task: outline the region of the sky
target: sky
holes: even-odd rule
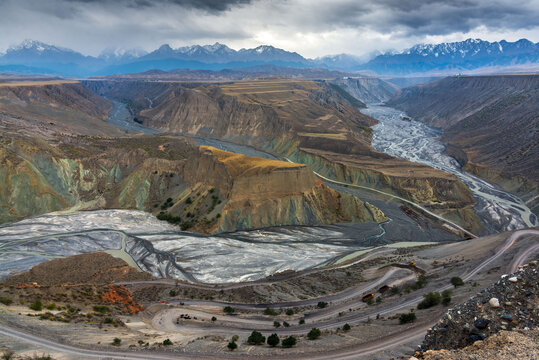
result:
[[[106,48],[139,49],[151,51],[166,43],[175,48],[185,45],[223,43],[235,49],[255,47],[261,45],[271,45],[312,58],[332,54],[346,53],[366,57],[377,51],[402,50],[419,43],[434,43],[479,38],[490,41],[527,39],[539,43],[539,0],[377,0],[373,1],[355,0],[287,0],[0,0],[0,51],[28,39],[73,49],[87,55],[97,55]]]

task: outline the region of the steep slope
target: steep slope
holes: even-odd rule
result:
[[[539,121],[539,75],[494,76],[451,77],[427,84],[404,89],[399,96],[387,104],[403,110],[419,121],[444,129],[442,140],[448,145],[448,152],[464,164],[466,170],[486,178],[523,197],[535,213],[538,213],[539,171],[537,164],[539,157],[539,148],[537,140]]]
[[[98,93],[126,102],[144,125],[167,131],[220,139],[248,145],[309,166],[321,174],[339,180],[373,187],[408,198],[452,216],[470,229],[479,230],[480,222],[472,208],[474,201],[468,188],[455,177],[427,166],[394,158],[376,151],[370,146],[372,131],[369,126],[375,124],[376,120],[361,113],[350,98],[342,95],[343,90],[324,81],[262,80],[217,84],[205,84],[168,82],[108,81],[89,81],[84,84]],[[147,97],[152,100],[151,108]],[[440,210],[440,202],[445,209]]]
[[[338,79],[330,82],[337,85],[354,97],[365,103],[379,103],[384,102],[392,98],[394,94],[398,91],[398,87],[392,84],[378,78],[349,78]]]
[[[46,80],[40,81],[36,79],[36,81],[16,81],[0,83],[0,114],[5,122],[9,122],[13,128],[18,128],[31,134],[39,133],[56,133],[98,135],[122,135],[121,131],[105,122],[112,107],[112,103],[90,91],[79,82],[58,80]]]
[[[315,177],[306,167],[294,164],[247,157],[205,148],[201,151],[182,139],[150,136],[117,138],[77,137],[64,138],[57,146],[53,146],[42,139],[13,136],[0,137],[0,180],[3,185],[0,189],[0,221],[4,222],[58,210],[73,210],[107,208],[137,209],[159,214],[159,218],[181,225],[184,230],[191,229],[202,232],[229,231],[265,226],[282,225],[322,224],[345,221],[381,221],[386,218],[379,210],[351,196],[341,194],[317,183]]]

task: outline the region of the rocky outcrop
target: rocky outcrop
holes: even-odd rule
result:
[[[537,263],[533,262],[515,274],[502,276],[502,279],[489,288],[485,289],[465,303],[457,306],[450,310],[427,334],[421,347],[421,351],[444,349],[448,350],[462,348],[504,330],[528,329],[536,329],[539,322],[539,315],[537,311],[537,296],[539,292],[539,286],[537,272]]]
[[[224,169],[217,165],[209,166],[210,172],[205,175],[213,178],[213,171],[220,175],[219,192],[228,199],[223,209],[217,226],[220,231],[265,227],[275,225],[310,225],[343,222],[385,221],[386,217],[379,209],[348,194],[342,194],[324,185],[317,179],[309,168],[304,165],[258,158],[253,158],[208,147],[201,147],[202,157],[209,157],[223,165]],[[206,166],[210,160],[202,160],[201,166]]]
[[[388,104],[405,111],[415,119],[443,129],[442,141],[448,145],[448,153],[455,156],[466,170],[498,184],[521,197],[537,215],[539,208],[539,168],[536,161],[539,156],[539,148],[537,140],[537,128],[539,124],[539,75],[510,75],[505,76],[467,76],[449,77],[432,83],[407,88]]]

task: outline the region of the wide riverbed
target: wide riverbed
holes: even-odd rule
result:
[[[430,166],[453,174],[460,178],[472,191],[477,201],[476,210],[484,223],[488,232],[495,232],[511,230],[535,226],[538,221],[535,216],[520,198],[501,189],[497,186],[463,171],[457,161],[444,153],[445,147],[437,138],[441,135],[441,131],[414,120],[408,121],[404,120],[406,114],[393,108],[376,104],[371,104],[362,112],[379,120],[378,124],[373,127],[373,139],[372,144],[374,148],[390,155],[425,164]]]

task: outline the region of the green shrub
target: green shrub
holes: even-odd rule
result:
[[[343,330],[345,331],[349,331],[351,328],[351,326],[347,323],[343,326]]]
[[[281,326],[280,322],[276,321],[274,321],[273,325],[276,329],[277,328]]]
[[[286,338],[282,341],[282,346],[288,348],[296,345],[297,343],[296,337],[290,336]]]
[[[212,316],[211,321],[214,322],[218,319],[214,316]]]
[[[451,297],[449,296],[447,297],[443,297],[442,300],[442,304],[445,306],[449,305],[451,301]]]
[[[261,333],[257,331],[253,331],[249,337],[248,337],[247,341],[249,344],[258,345],[264,343],[266,339]]]
[[[177,295],[177,291],[173,289],[169,291],[169,296],[174,297]]]
[[[436,292],[431,292],[425,295],[424,296],[424,300],[420,302],[417,306],[418,309],[426,309],[432,307],[441,303],[442,299],[440,293]]]
[[[307,336],[310,340],[314,340],[320,337],[321,336],[321,332],[320,329],[316,328],[312,328],[310,332],[307,335]]]
[[[381,303],[382,302],[382,298],[380,296],[376,298],[376,303]]]
[[[304,319],[300,319],[299,321],[299,325],[305,324],[305,320]]]
[[[399,318],[399,320],[400,324],[404,324],[412,322],[416,320],[416,315],[414,312],[410,312],[410,313],[401,314]]]
[[[111,318],[108,317],[104,319],[104,323],[106,324],[110,324],[114,323],[114,320]]]
[[[270,308],[266,308],[264,311],[264,314],[266,315],[275,316],[279,314],[274,310]]]
[[[224,312],[228,314],[231,314],[235,312],[235,309],[229,306],[225,306],[223,309]]]
[[[94,311],[103,314],[110,311],[110,310],[107,306],[103,305],[94,305],[93,308]]]
[[[13,300],[9,298],[5,297],[0,297],[0,303],[1,303],[7,306],[11,305],[13,302]]]
[[[328,303],[327,302],[319,301],[317,305],[318,308],[323,308],[327,307]]]
[[[239,336],[237,335],[233,335],[231,339],[231,341],[235,342],[239,340]]]
[[[227,347],[230,351],[234,351],[238,346],[235,341],[232,341],[228,343]]]
[[[275,333],[273,334],[271,334],[267,339],[267,344],[273,347],[277,346],[279,344],[280,340],[279,336]]]
[[[189,197],[188,197],[185,202],[187,203],[185,204],[191,204],[192,203],[192,199]]]
[[[54,302],[49,304],[46,307],[46,309],[50,310],[54,310],[56,308],[56,304]]]
[[[29,305],[29,308],[36,311],[41,311],[43,309],[43,305],[41,301],[37,300]]]
[[[284,327],[289,327],[290,325],[288,322],[284,321],[283,324]]]
[[[120,345],[122,340],[121,339],[116,337],[116,338],[113,339],[113,345],[118,346]]]
[[[286,311],[286,315],[289,316],[293,315],[294,314],[294,310],[293,309],[289,309]]]
[[[450,281],[452,285],[456,288],[456,287],[464,285],[464,281],[459,277],[455,277],[457,276],[453,277],[452,277]]]
[[[167,339],[164,340],[163,343],[164,346],[168,346],[173,345],[172,341],[171,340],[167,338]]]

